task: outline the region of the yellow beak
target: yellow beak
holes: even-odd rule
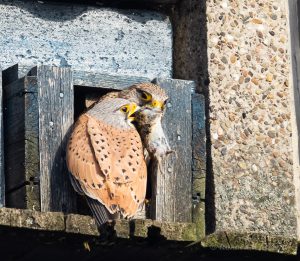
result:
[[[153,100],[151,104],[151,105],[153,108],[157,108],[161,110],[165,109],[164,108],[164,103],[160,101],[156,100]]]
[[[133,121],[135,118],[133,115],[131,118],[131,114],[132,116],[139,108],[136,103],[131,103],[128,105],[128,109],[127,118],[129,121]]]

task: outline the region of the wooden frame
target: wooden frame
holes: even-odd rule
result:
[[[3,73],[7,79],[6,84],[23,86],[29,80],[34,82],[33,87],[36,91],[24,88],[38,95],[38,105],[35,109],[38,116],[38,137],[39,148],[35,153],[39,160],[40,186],[36,193],[40,194],[42,211],[58,211],[66,213],[74,212],[76,208],[74,200],[74,193],[70,186],[67,175],[62,175],[66,170],[64,159],[64,146],[68,133],[73,121],[73,86],[84,88],[89,87],[113,90],[120,90],[138,82],[151,81],[147,78],[125,77],[120,77],[80,72],[76,71],[72,72],[70,68],[62,68],[46,66],[39,66],[31,71],[27,68],[23,69],[14,66]],[[154,193],[152,208],[153,209],[151,218],[164,222],[185,222],[189,223],[200,218],[204,221],[204,212],[194,211],[201,202],[197,200],[192,202],[192,194],[198,193],[197,185],[192,185],[192,178],[197,181],[197,169],[193,167],[192,172],[192,164],[199,155],[198,150],[192,149],[192,141],[198,135],[198,131],[202,128],[201,137],[205,136],[204,125],[192,126],[192,118],[204,117],[204,100],[201,95],[193,95],[193,100],[203,102],[192,108],[192,92],[194,88],[194,83],[190,81],[167,79],[156,79],[156,82],[166,90],[170,97],[169,107],[164,119],[163,124],[171,145],[177,152],[177,156],[169,157],[163,166],[163,171],[156,170],[154,182],[164,193]],[[23,194],[28,198],[28,193],[23,190]],[[22,208],[31,208],[29,203]],[[28,76],[17,80],[25,74]],[[28,114],[23,114],[25,120]],[[202,146],[201,152],[206,147]],[[56,187],[65,188],[62,190]],[[11,88],[7,86],[3,89]],[[203,118],[201,122],[205,123]]]

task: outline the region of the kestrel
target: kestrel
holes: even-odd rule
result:
[[[141,139],[132,122],[134,118],[133,115],[138,108],[136,103],[124,99],[107,96],[101,100],[78,118],[68,142],[67,148],[66,159],[68,168],[71,174],[71,180],[74,188],[78,193],[87,195],[87,201],[99,226],[113,218],[113,214],[121,214],[121,216],[130,218],[136,214],[137,210],[143,206],[146,192],[147,172]]]
[[[115,97],[124,98],[128,100],[136,103],[140,106],[140,110],[136,113],[136,117],[137,127],[142,139],[144,145],[151,157],[157,159],[173,151],[171,150],[164,132],[162,126],[162,118],[164,114],[165,110],[165,106],[168,99],[166,92],[159,86],[155,84],[149,83],[141,83],[133,85],[127,89],[123,90],[119,92],[114,92],[108,93],[105,97]]]

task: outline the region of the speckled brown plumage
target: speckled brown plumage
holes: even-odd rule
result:
[[[103,204],[111,214],[117,213],[121,213],[123,217],[132,217],[143,204],[145,199],[147,176],[146,164],[143,155],[143,146],[139,135],[133,125],[125,123],[125,117],[122,124],[122,116],[116,116],[115,107],[110,108],[109,105],[112,100],[120,100],[120,107],[124,102],[130,103],[123,99],[114,99],[108,97],[103,99],[90,110],[80,116],[75,125],[67,146],[67,165],[69,170],[87,196],[96,200]]]

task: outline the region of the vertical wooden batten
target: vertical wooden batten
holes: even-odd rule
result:
[[[161,221],[182,222],[192,222],[192,143],[191,145],[192,133],[191,104],[191,94],[194,87],[194,83],[190,81],[167,79],[156,79],[156,83],[166,90],[169,96],[169,102],[167,105],[167,110],[163,119],[163,128],[169,140],[171,148],[177,152],[170,155],[163,160],[161,168],[155,165],[154,169],[152,187],[152,202],[151,211],[152,219]]]
[[[5,110],[4,105],[5,101],[4,92],[4,87],[10,84],[19,79],[19,75],[18,64],[16,64],[2,71],[0,75],[0,84],[1,88],[0,93],[0,208],[2,205],[2,207],[7,205],[7,198],[5,195],[7,191],[6,190],[6,182],[7,182],[5,178],[5,163],[4,165],[5,159],[4,134],[5,130],[4,119],[4,114]]]
[[[42,211],[62,211],[66,213],[74,211],[75,207],[75,193],[69,181],[65,160],[65,148],[68,134],[73,123],[74,112],[73,97],[73,85],[72,72],[70,68],[62,68],[46,66],[40,66],[36,69],[38,85],[39,108],[38,113],[39,117],[40,157],[40,176],[41,208]]]
[[[205,235],[205,209],[206,167],[206,141],[205,118],[205,99],[202,94],[194,93],[192,96],[192,155],[193,153],[192,162],[192,173],[193,179],[192,184],[193,206],[193,222],[196,223],[197,233],[198,238],[203,238]]]
[[[35,210],[40,210],[39,185],[39,156],[38,139],[37,88],[37,84],[36,77],[24,77],[15,81],[16,75],[11,74],[6,79],[5,83],[9,83],[9,77],[13,82],[4,86],[4,139],[5,168],[6,190],[6,203],[8,207],[25,208]]]

